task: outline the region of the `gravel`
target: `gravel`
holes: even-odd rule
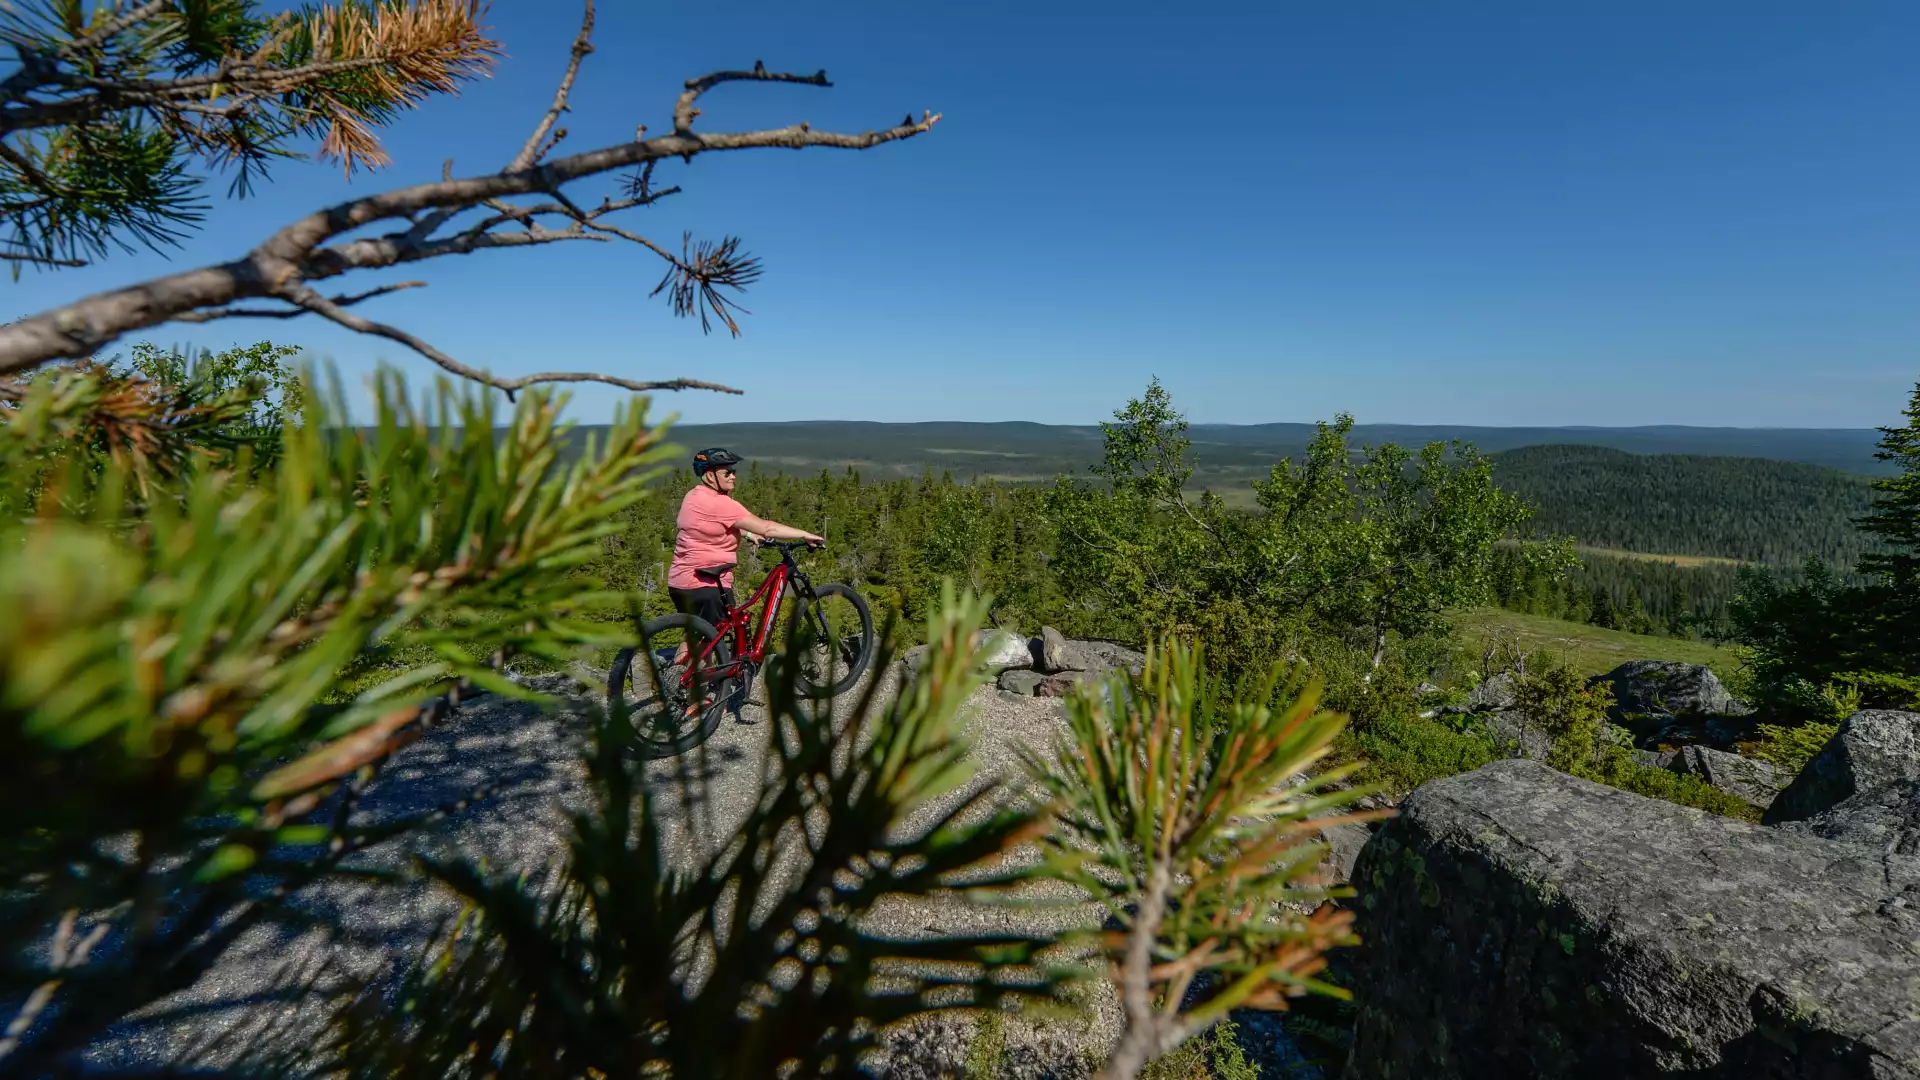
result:
[[[451,720],[399,752],[363,798],[361,818],[372,824],[452,804],[485,787],[491,794],[432,830],[369,849],[368,865],[401,868],[417,854],[462,856],[499,871],[526,875],[535,887],[552,878],[566,852],[569,813],[583,809],[588,722],[580,712],[490,696],[471,701]],[[458,905],[446,891],[427,883],[381,886],[330,882],[302,894],[306,910],[337,917],[346,932],[330,941],[324,932],[260,927],[242,937],[217,966],[191,987],[109,1032],[89,1051],[88,1066],[97,1069],[152,1068],[175,1062],[229,1063],[249,1032],[273,1026],[278,1036],[309,1040],[323,1021],[323,1010],[273,1002],[271,992],[291,977],[310,978],[319,989],[358,988],[378,980],[429,945]],[[663,850],[671,861],[686,867],[730,840],[757,801],[771,730],[762,705],[749,701],[738,718],[728,718],[698,754],[645,764],[645,781],[658,793]],[[1039,747],[1066,729],[1060,702],[1008,694],[988,685],[975,693],[963,715],[962,730],[974,740],[978,781],[1013,774],[1020,746]],[[1044,917],[951,902],[894,902],[875,907],[867,925],[883,936],[913,937],[974,931],[1058,930],[1097,922],[1098,914],[1084,905],[1054,908]],[[1109,1001],[1093,1005],[1094,1044],[1117,1033],[1117,1011]],[[965,791],[922,806],[900,826],[918,830]],[[1051,1057],[1060,1032],[1047,1031],[1019,1054]],[[551,676],[539,687],[549,692],[593,692]],[[858,699],[863,685],[841,698],[840,720]],[[895,692],[899,667],[885,674],[882,693]],[[1057,888],[1036,887],[1033,896],[1058,897]]]

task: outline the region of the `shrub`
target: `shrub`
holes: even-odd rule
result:
[[[1358,776],[1365,783],[1402,794],[1434,779],[1470,771],[1504,756],[1495,740],[1484,732],[1458,731],[1441,722],[1414,718],[1388,720],[1353,733],[1343,741],[1342,757],[1364,761]]]
[[[1759,820],[1760,811],[1737,797],[1715,787],[1698,777],[1644,765],[1633,758],[1630,749],[1608,744],[1585,766],[1572,770],[1574,775],[1638,794],[1708,811],[1723,816],[1753,821]]]
[[[1210,1031],[1183,1044],[1171,1053],[1150,1064],[1139,1073],[1141,1080],[1259,1080],[1260,1072],[1258,1066],[1248,1060],[1237,1040],[1237,1025],[1229,1019],[1218,1023]]]
[[[1602,751],[1605,719],[1613,697],[1605,684],[1588,685],[1586,678],[1561,657],[1536,652],[1515,684],[1515,709],[1553,740],[1547,763],[1557,769],[1578,774],[1590,767]]]
[[[1838,723],[1807,722],[1799,725],[1762,724],[1760,728],[1761,740],[1752,752],[1752,756],[1769,762],[1788,772],[1797,774],[1813,756],[1819,753],[1838,731]]]

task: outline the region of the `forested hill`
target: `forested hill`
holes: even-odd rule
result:
[[[1747,458],[1673,454],[1640,455],[1594,446],[1531,446],[1494,455],[1497,484],[1532,501],[1540,509],[1535,521],[1547,530],[1576,537],[1581,545],[1649,553],[1713,557],[1794,565],[1812,553],[1840,566],[1851,567],[1866,546],[1866,539],[1851,523],[1870,506],[1871,493],[1866,478],[1812,465]]]
[[[1015,422],[886,423],[854,421],[798,421],[794,422],[685,425],[675,428],[674,441],[688,447],[717,445],[730,447],[778,471],[802,474],[853,466],[867,477],[916,476],[929,469],[963,480],[976,476],[1015,479],[1046,478],[1063,473],[1081,475],[1102,453],[1100,428]],[[1445,425],[1357,424],[1353,437],[1360,444],[1396,443],[1413,448],[1434,441],[1465,440],[1487,453],[1551,444],[1595,445],[1643,454],[1723,455],[1817,464],[1866,475],[1884,471],[1873,455],[1878,432],[1871,429],[1747,429],[1664,426],[1624,428],[1506,428]],[[1263,475],[1280,458],[1301,455],[1315,429],[1307,423],[1193,426],[1190,430],[1197,484],[1225,491]]]
[[[1436,441],[1463,441],[1489,454],[1527,447],[1563,445],[1596,446],[1639,454],[1684,454],[1747,458],[1806,463],[1860,474],[1881,475],[1891,471],[1874,456],[1880,433],[1874,429],[1809,429],[1729,428],[1664,425],[1629,427],[1479,427],[1453,425],[1357,424],[1353,438],[1361,444],[1395,443],[1412,448]],[[1194,425],[1192,432],[1196,448],[1207,442],[1222,447],[1304,446],[1313,433],[1311,424],[1275,424],[1245,425]]]

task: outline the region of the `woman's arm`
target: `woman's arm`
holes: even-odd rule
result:
[[[815,534],[783,524],[749,515],[738,521],[737,528],[751,539],[765,538],[779,540],[800,540],[818,544],[824,542],[823,538]]]

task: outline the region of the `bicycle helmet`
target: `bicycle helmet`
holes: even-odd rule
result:
[[[735,468],[743,459],[726,448],[716,447],[696,452],[693,456],[693,469],[696,475],[700,475],[712,469]]]

